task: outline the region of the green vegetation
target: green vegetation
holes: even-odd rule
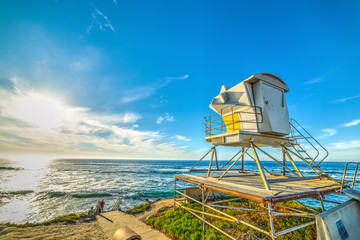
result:
[[[8,227],[13,227],[22,228],[39,226],[44,225],[48,225],[58,223],[62,223],[73,224],[77,222],[77,221],[88,222],[96,220],[91,216],[86,213],[81,213],[79,214],[70,214],[54,218],[54,219],[40,223],[30,223],[20,224],[8,223],[0,224],[0,231]]]
[[[174,212],[173,208],[165,211],[160,211],[145,221],[145,223],[163,232],[172,239],[176,239],[180,240],[184,239],[196,240],[194,239],[213,240],[217,239],[221,240],[230,239],[210,226],[206,225],[206,232],[203,236],[202,229],[202,221],[194,216],[183,208],[177,207]],[[238,239],[256,239],[258,238],[267,239],[268,236],[243,224],[238,224],[213,217],[206,216],[206,220],[212,224]],[[269,232],[270,230],[268,212],[257,212],[243,211],[231,209],[224,209],[223,212],[256,226]],[[276,232],[282,231],[290,228],[314,220],[311,218],[305,218],[286,216],[276,216],[274,222]],[[309,240],[316,239],[316,229],[314,224],[296,231],[278,237],[281,240],[294,239],[305,239]],[[245,199],[236,201],[223,203],[220,205],[246,208],[260,209],[265,210],[259,203],[249,202]],[[289,203],[279,204],[277,211],[286,212],[290,212],[280,206],[292,207],[301,210],[306,210],[303,206],[295,202],[287,202]],[[195,203],[187,203],[183,206],[197,210],[202,210],[202,205]],[[219,215],[219,214],[210,210],[207,210],[208,213]]]
[[[125,213],[130,214],[135,214],[146,211],[147,210],[150,208],[150,203],[144,203],[146,204],[142,204],[126,211]]]
[[[159,208],[157,211],[157,213],[159,213],[164,211],[168,208],[166,206]]]
[[[90,219],[88,218],[92,216],[90,216],[86,213],[83,213],[78,215],[74,214],[70,214],[65,216],[57,217],[51,220],[45,222],[42,224],[46,225],[54,223],[64,222],[69,223],[76,223],[77,220],[84,219]]]

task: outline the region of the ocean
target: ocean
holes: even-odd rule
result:
[[[105,210],[109,209],[119,197],[123,198],[121,209],[126,210],[148,201],[154,201],[159,198],[169,198],[173,196],[174,176],[186,172],[197,161],[135,160],[106,160],[65,159],[61,160],[53,160],[34,164],[30,162],[17,162],[6,160],[0,160],[0,223],[8,222],[19,223],[32,223],[45,221],[67,213],[87,211],[96,205],[97,201],[104,199],[106,203]],[[345,162],[324,162],[321,166],[330,176],[336,179],[342,178]],[[280,173],[282,167],[273,161],[262,161],[263,165],[269,170]],[[256,171],[256,166],[254,162],[246,161],[245,166],[249,171]],[[304,200],[305,203],[315,206],[320,206],[318,200]],[[304,168],[304,173],[311,174],[311,170],[305,167],[305,163],[299,162],[299,167]],[[206,168],[210,162],[204,161],[198,165]],[[349,178],[355,173],[353,168],[348,171]],[[334,205],[326,202],[325,207],[329,208]],[[340,196],[343,200],[347,200],[347,196]],[[332,198],[339,201],[339,196],[336,196]],[[226,161],[220,161],[221,165]]]

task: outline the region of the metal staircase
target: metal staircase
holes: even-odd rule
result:
[[[289,124],[290,130],[289,140],[291,140],[290,143],[297,154],[299,158],[309,165],[315,172],[321,176],[330,177],[321,169],[320,164],[328,157],[328,152],[323,145],[322,145],[302,126],[294,119],[290,118]]]

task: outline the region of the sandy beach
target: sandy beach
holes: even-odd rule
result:
[[[103,231],[99,226],[98,222],[94,221],[89,223],[81,223],[71,224],[57,223],[43,226],[27,227],[9,227],[5,228],[0,231],[0,239],[38,239],[101,239],[108,239]]]
[[[157,212],[157,210],[165,206],[170,207],[173,203],[173,199],[166,199],[151,203],[149,209],[134,216],[128,215],[117,211],[110,212],[102,214],[102,216],[97,216],[96,219],[90,220],[89,219],[76,221],[75,223],[52,223],[48,225],[42,225],[25,227],[21,226],[10,226],[0,225],[0,239],[33,239],[31,240],[40,239],[84,239],[111,239],[117,229],[117,227],[121,225],[121,221],[127,221],[127,225],[131,228],[131,223],[133,220],[133,226],[137,225],[138,229],[144,229],[145,232],[154,231],[154,234],[159,234],[164,239],[168,239],[162,234],[155,230],[149,230],[150,228],[141,222]],[[119,218],[118,214],[123,214]],[[124,217],[126,215],[126,219],[120,219]],[[151,238],[142,238],[146,240]]]

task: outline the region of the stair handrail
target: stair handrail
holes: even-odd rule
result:
[[[351,187],[353,190],[355,182],[359,165],[360,165],[360,162],[347,162],[344,169],[343,177],[341,183],[340,193],[342,193],[343,187],[345,182],[350,182],[350,180],[345,180],[346,176],[347,169],[349,164],[356,164],[356,166],[353,179],[352,182],[352,187]]]
[[[96,215],[97,214],[100,212],[100,205],[101,201],[99,200],[97,203],[97,204],[94,211]]]
[[[310,144],[317,153],[315,157],[311,159],[313,160],[311,162],[310,165],[312,165],[312,163],[316,160],[319,155],[319,151],[318,150],[307,138],[307,137],[304,136],[294,125],[291,121],[289,122],[292,127],[292,128],[296,130],[298,134],[300,134],[303,138],[304,139]],[[298,151],[298,150],[294,148],[297,153],[301,156],[302,156]],[[303,129],[304,129],[297,121],[296,123]],[[295,136],[293,134],[293,137],[297,143],[297,140]],[[307,132],[308,133],[310,137],[314,139],[311,135]],[[306,151],[306,153],[310,158],[310,156]],[[292,120],[294,119],[289,119]],[[303,149],[301,146],[300,147]]]
[[[303,130],[324,150],[326,154],[322,159],[321,161],[317,163],[317,167],[318,166],[328,157],[329,153],[325,147],[321,144],[304,128],[294,119],[292,118],[290,118],[290,121],[293,121],[300,126],[302,130]],[[315,158],[314,160],[311,162],[314,162]],[[305,139],[309,142],[306,138]]]
[[[111,211],[115,211],[119,209],[119,206],[121,202],[122,198],[120,197],[119,197],[111,208]]]

